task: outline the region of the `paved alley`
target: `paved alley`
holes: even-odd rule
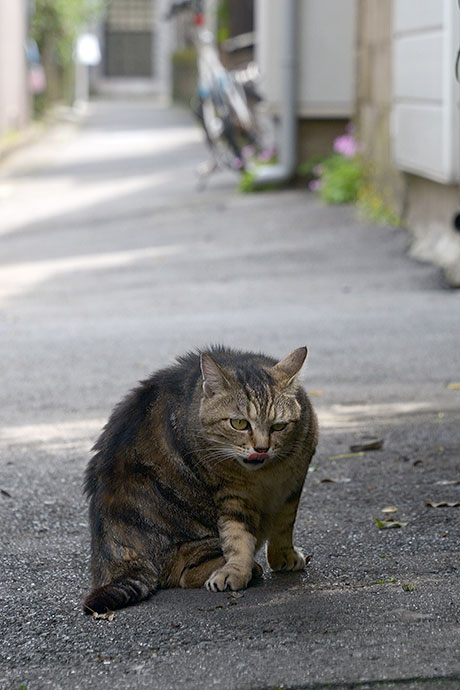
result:
[[[1,623],[0,686],[4,690],[86,689],[257,690],[272,688],[375,688],[458,688],[460,684],[460,507],[430,507],[425,502],[459,502],[460,455],[460,292],[447,289],[437,269],[408,259],[406,231],[360,223],[350,207],[327,207],[304,189],[245,195],[236,192],[236,175],[226,171],[212,176],[204,190],[198,192],[196,168],[207,157],[201,133],[186,111],[161,109],[146,101],[93,102],[83,124],[60,123],[34,144],[0,162],[0,410]],[[80,603],[88,588],[89,533],[81,480],[92,446],[114,405],[140,380],[185,351],[216,342],[281,357],[305,343],[309,350],[304,382],[320,420],[320,445],[304,490],[296,530],[296,544],[314,557],[304,573],[265,576],[263,581],[239,594],[165,590],[141,605],[117,612],[112,622],[84,617]],[[349,449],[372,438],[384,440],[382,449],[357,453]],[[387,506],[398,508],[391,516],[405,526],[379,530],[375,519],[388,520]]]

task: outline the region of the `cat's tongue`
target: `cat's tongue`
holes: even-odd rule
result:
[[[266,453],[253,453],[248,456],[248,461],[254,463],[260,463],[264,461],[269,459],[269,455]]]

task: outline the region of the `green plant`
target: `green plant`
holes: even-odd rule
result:
[[[316,155],[315,156],[311,156],[308,160],[300,164],[297,169],[296,173],[299,178],[310,180],[315,177],[315,168],[320,167],[324,160],[326,156]]]
[[[272,191],[280,188],[280,186],[276,184],[264,184],[260,185],[255,183],[256,179],[256,175],[255,171],[251,171],[245,170],[241,174],[238,184],[238,190],[243,193],[250,193],[266,191]]]
[[[36,0],[31,22],[31,37],[37,42],[47,77],[47,90],[36,99],[39,111],[45,110],[48,100],[70,96],[73,76],[73,58],[75,42],[79,34],[84,28],[98,17],[105,7],[107,0]]]
[[[319,192],[322,199],[328,204],[347,203],[356,203],[360,215],[365,219],[379,224],[397,226],[401,224],[400,219],[391,205],[387,203],[373,181],[372,169],[360,153],[362,146],[357,142],[352,133],[349,132],[334,139],[333,152],[329,157],[321,159],[315,157],[300,165],[297,174],[309,180],[308,186],[310,190]]]
[[[105,6],[104,0],[36,0],[35,9],[32,20],[31,27],[31,34],[43,51],[47,42],[52,44],[53,48],[56,52],[56,58],[60,64],[65,65],[72,57],[72,53],[75,40],[82,28],[97,17]]]
[[[321,167],[321,185],[319,189],[321,198],[327,203],[332,204],[348,203],[357,201],[360,187],[362,183],[364,174],[361,160],[357,157],[350,158],[340,154],[334,154],[322,162]]]
[[[390,204],[386,203],[374,184],[368,181],[359,189],[357,203],[357,207],[360,214],[363,218],[381,225],[395,226],[397,227],[401,225],[401,220]]]

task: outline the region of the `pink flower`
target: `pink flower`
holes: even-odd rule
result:
[[[243,167],[244,169],[244,163],[242,159],[238,157],[236,157],[232,160],[231,167],[235,170],[241,170]]]
[[[255,147],[251,145],[246,145],[242,150],[242,154],[244,159],[248,159],[255,155]]]
[[[353,158],[359,150],[359,146],[353,135],[349,134],[345,134],[338,137],[334,140],[333,149],[335,152],[343,155],[348,158]]]
[[[276,150],[273,148],[266,148],[260,152],[258,158],[260,162],[269,162],[276,154]]]
[[[310,190],[315,192],[320,190],[323,186],[322,181],[318,179],[313,179],[315,180],[311,180],[308,184],[308,187]]]

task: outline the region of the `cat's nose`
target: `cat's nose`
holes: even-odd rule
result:
[[[266,452],[270,449],[267,447],[255,447],[254,449],[256,453],[268,453]]]

